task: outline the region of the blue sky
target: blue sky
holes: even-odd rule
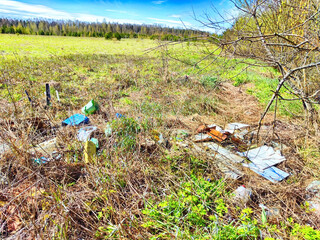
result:
[[[235,11],[231,3],[227,0],[215,0],[211,1],[197,0],[140,0],[136,1],[130,0],[117,0],[113,1],[95,0],[90,1],[80,0],[40,0],[26,0],[22,1],[14,0],[0,0],[0,17],[23,18],[36,18],[67,19],[95,22],[96,21],[102,22],[104,18],[108,22],[147,24],[160,24],[172,27],[184,27],[181,21],[183,21],[184,25],[189,28],[208,30],[193,18],[193,9],[198,17],[203,16],[204,12],[209,12],[214,16],[211,6],[212,4],[216,8],[225,16]]]

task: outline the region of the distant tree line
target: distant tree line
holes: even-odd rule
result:
[[[165,27],[161,25],[142,25],[126,23],[125,24],[115,23],[108,23],[104,20],[101,24],[97,22],[93,23],[77,21],[63,20],[32,19],[27,20],[4,18],[0,18],[0,33],[5,34],[15,34],[38,35],[70,36],[79,37],[104,37],[107,39],[115,38],[119,40],[122,38],[147,38],[165,40],[176,41],[186,39],[195,38],[200,35],[207,34],[207,33],[201,31],[188,29],[184,29]]]

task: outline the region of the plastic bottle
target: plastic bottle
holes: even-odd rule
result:
[[[252,192],[249,188],[248,190],[244,185],[240,186],[234,191],[235,196],[234,197],[235,200],[239,200],[244,203],[248,202],[249,201],[252,194]]]

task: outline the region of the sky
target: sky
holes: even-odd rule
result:
[[[212,10],[212,6],[221,12],[223,16],[227,16],[236,10],[228,0],[214,0],[210,1],[200,0],[139,0],[135,1],[131,0],[112,0],[110,1],[100,0],[26,0],[22,1],[14,0],[0,0],[0,17],[21,18],[40,18],[77,20],[91,22],[101,22],[105,19],[106,22],[130,23],[141,24],[160,24],[164,26],[179,28],[183,28],[198,29],[213,32],[194,19],[193,11],[199,19],[206,13],[210,14],[213,18],[218,17]]]

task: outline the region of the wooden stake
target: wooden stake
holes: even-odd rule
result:
[[[51,105],[50,104],[51,97],[50,92],[50,87],[48,83],[46,83],[46,96],[47,106]]]

